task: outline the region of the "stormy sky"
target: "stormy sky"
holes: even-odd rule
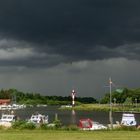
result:
[[[140,1],[138,0],[79,0],[5,0],[1,0],[0,3],[0,88],[3,89],[15,88],[21,91],[40,93],[44,95],[70,96],[72,88],[76,90],[77,96],[88,96],[98,98],[103,97],[105,93],[110,90],[105,86],[109,84],[108,82],[109,76],[116,85],[113,89],[126,87],[131,88],[140,88],[140,79],[139,77],[140,67]]]

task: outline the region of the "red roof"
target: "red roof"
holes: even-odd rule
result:
[[[0,99],[0,104],[9,104],[11,100],[9,99]]]

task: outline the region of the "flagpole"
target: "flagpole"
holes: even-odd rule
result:
[[[110,94],[110,105],[109,118],[110,123],[111,127],[112,130],[113,126],[113,122],[112,111],[112,83],[111,78],[110,76],[109,80]]]

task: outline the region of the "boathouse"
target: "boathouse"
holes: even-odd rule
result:
[[[5,105],[6,103],[6,105],[10,104],[11,100],[9,99],[0,99],[0,105]]]

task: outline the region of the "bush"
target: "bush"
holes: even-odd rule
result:
[[[17,129],[21,129],[23,124],[24,126],[26,122],[21,120],[19,120],[17,121],[12,123],[12,128]]]
[[[42,129],[49,129],[48,124],[41,124],[40,127]]]
[[[32,130],[36,128],[36,125],[33,123],[27,123],[29,122],[25,123],[25,125],[22,125],[23,130],[24,129],[28,129]]]
[[[57,119],[56,118],[53,122],[53,123],[55,126],[55,128],[60,128],[62,125],[61,121]]]
[[[137,130],[138,129],[134,126],[121,126],[121,127],[114,129],[116,130],[120,130],[133,131]]]
[[[78,125],[68,125],[70,126],[66,126],[62,127],[63,130],[74,131],[76,131],[80,129],[76,126]]]
[[[18,120],[20,121],[17,121],[12,124],[12,128],[17,129],[35,129],[36,127],[37,126],[33,123],[27,123],[29,122]]]

